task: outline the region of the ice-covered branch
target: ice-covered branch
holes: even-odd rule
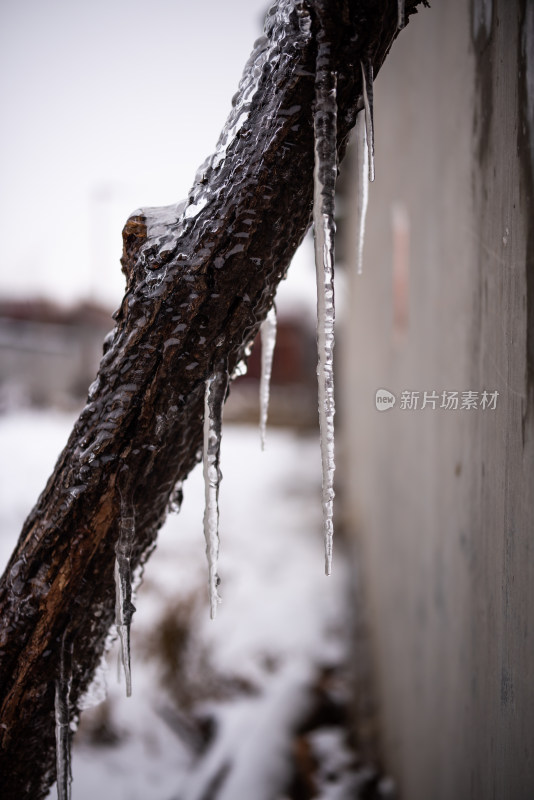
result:
[[[336,78],[337,116],[337,159],[341,159],[358,111],[363,107],[361,61],[377,73],[397,32],[398,8],[391,0],[280,0],[267,15],[264,34],[256,44],[214,155],[203,164],[185,203],[161,209],[140,209],[129,218],[124,230],[123,269],[127,279],[126,292],[88,400],[44,490],[24,526],[17,546],[0,582],[0,769],[3,800],[44,797],[55,778],[55,686],[62,687],[58,701],[63,699],[61,643],[66,635],[73,652],[67,699],[75,719],[80,698],[98,664],[115,614],[115,563],[126,535],[130,573],[142,563],[153,545],[176,484],[187,476],[202,452],[205,387],[215,363],[224,358],[232,375],[272,304],[275,291],[311,221],[313,189],[315,89],[319,31],[325,31],[331,46],[328,69]],[[131,530],[132,515],[126,515],[128,530],[121,528],[121,495],[135,504],[135,527]],[[405,0],[405,21],[413,13],[418,0]],[[138,113],[154,113],[149,102],[140,97]],[[131,607],[124,605],[125,624]],[[65,725],[61,707],[58,725]]]

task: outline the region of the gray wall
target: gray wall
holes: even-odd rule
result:
[[[341,411],[344,510],[359,547],[366,614],[371,633],[372,670],[378,702],[383,755],[406,800],[449,800],[534,797],[534,534],[533,316],[534,294],[532,178],[534,22],[534,2],[437,0],[431,9],[422,9],[401,35],[375,84],[376,182],[371,185],[363,277],[349,271],[349,309],[339,347]],[[401,409],[401,392],[436,392],[451,391],[499,392],[495,410]],[[375,410],[375,389],[386,388],[398,397],[394,408],[383,413]],[[349,261],[356,263],[354,235],[347,232]],[[355,207],[357,175],[347,205]]]

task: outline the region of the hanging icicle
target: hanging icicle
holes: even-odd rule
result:
[[[328,576],[331,571],[333,539],[334,457],[334,416],[335,410],[333,364],[334,336],[334,236],[335,232],[334,211],[335,189],[337,173],[337,123],[336,74],[332,71],[330,63],[330,46],[323,42],[318,49],[315,91],[314,130],[315,152],[313,213],[317,283],[318,400],[321,444],[323,521],[325,544],[325,571]]]
[[[119,537],[116,546],[115,573],[116,600],[115,611],[115,621],[121,644],[121,658],[126,684],[126,696],[131,696],[131,670],[130,637],[131,621],[135,608],[132,602],[131,569],[131,556],[135,533],[135,514],[133,500],[121,494],[121,512]]]
[[[66,634],[63,634],[60,649],[60,655],[59,674],[55,682],[55,705],[56,759],[57,791],[58,800],[71,800],[71,785],[72,781],[70,744],[71,738],[69,712],[69,700],[72,677],[71,673],[72,651],[72,645],[66,641]]]
[[[366,132],[369,166],[369,181],[373,182],[375,177],[374,156],[374,133],[373,110],[373,68],[372,64],[369,60],[366,66],[361,62],[362,81],[365,112]]]
[[[398,0],[398,19],[397,26],[398,30],[404,29],[405,25],[405,0]]]
[[[365,114],[360,112],[357,117],[356,124],[357,160],[358,186],[358,198],[357,215],[358,237],[357,264],[357,272],[360,276],[363,271],[363,253],[367,210],[368,202],[368,173],[369,165],[367,144]]]
[[[225,366],[217,370],[206,380],[205,389],[204,418],[203,468],[205,489],[204,534],[206,542],[206,550],[209,572],[209,593],[211,618],[215,619],[217,607],[220,602],[220,598],[218,593],[219,577],[217,573],[217,567],[219,548],[219,536],[218,527],[219,519],[218,498],[221,475],[219,464],[220,460],[220,448],[222,428],[222,411],[228,384],[228,373]]]
[[[262,352],[261,367],[260,392],[260,425],[261,447],[263,451],[265,449],[266,431],[270,393],[270,384],[273,358],[276,340],[277,322],[275,306],[273,304],[260,328]]]

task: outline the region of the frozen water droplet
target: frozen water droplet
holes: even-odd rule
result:
[[[237,363],[231,376],[231,380],[246,375],[248,370],[248,359],[252,351],[254,343],[254,337],[245,346],[243,350],[243,358]]]
[[[175,485],[172,493],[170,497],[168,507],[170,512],[179,513],[180,511],[183,500],[183,482],[179,480]]]
[[[276,334],[277,326],[276,311],[273,304],[260,328],[262,351],[261,367],[260,390],[260,426],[261,446],[263,451],[265,448],[266,430],[270,393],[270,384],[273,358],[276,341]]]
[[[358,193],[357,219],[358,233],[357,272],[360,276],[363,271],[363,253],[367,210],[368,202],[368,153],[366,133],[365,115],[360,112],[357,117],[356,124],[357,155]]]
[[[506,246],[508,242],[509,238],[509,229],[510,228],[506,227],[504,236],[502,237],[503,245]]]
[[[369,181],[373,182],[375,177],[374,156],[374,133],[373,110],[373,67],[370,61],[365,65],[361,62],[362,81],[366,128],[366,135],[368,151],[369,167]]]
[[[126,695],[131,697],[131,671],[130,638],[131,621],[135,608],[132,602],[131,562],[131,554],[135,533],[135,515],[133,502],[121,496],[121,507],[120,530],[115,550],[116,554],[114,571],[116,592],[115,619],[116,627],[119,634],[121,646],[121,656],[126,685]]]
[[[217,608],[220,598],[217,589],[219,582],[217,570],[219,547],[219,535],[218,528],[219,518],[218,499],[221,474],[219,465],[220,459],[220,448],[222,429],[222,411],[228,384],[228,375],[226,366],[222,366],[206,380],[205,389],[204,419],[203,469],[205,489],[204,532],[209,573],[209,594],[211,619],[215,618]]]
[[[335,188],[337,172],[337,122],[336,77],[335,72],[321,65],[328,64],[329,45],[319,45],[317,60],[318,65],[315,92],[314,134],[315,150],[313,213],[317,283],[318,400],[321,442],[323,519],[325,543],[325,570],[328,575],[331,571],[333,537],[333,482],[335,466],[334,457],[334,415],[335,411],[333,365],[334,333],[334,241],[335,227],[334,216]]]
[[[247,360],[243,359],[238,362],[232,374],[232,380],[238,377],[241,377],[247,374],[248,366],[246,361]]]
[[[71,738],[69,714],[69,700],[72,677],[71,673],[72,645],[66,641],[66,635],[64,634],[61,641],[59,674],[55,682],[55,714],[57,790],[58,800],[71,800],[71,759],[70,744]]]
[[[97,378],[93,381],[89,387],[88,392],[88,399],[91,400],[95,397],[100,387],[100,379],[97,375]]]

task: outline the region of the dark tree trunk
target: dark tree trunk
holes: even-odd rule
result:
[[[312,199],[314,91],[318,37],[331,44],[331,66],[338,74],[338,150],[341,157],[362,102],[360,60],[371,60],[376,75],[397,32],[397,3],[392,0],[281,0],[266,21],[266,36],[256,43],[217,152],[201,169],[185,206],[142,210],[129,217],[124,230],[123,268],[128,286],[86,405],[42,495],[27,520],[0,585],[0,694],[1,792],[3,798],[43,798],[55,777],[54,687],[62,648],[67,643],[72,659],[71,717],[77,718],[79,697],[90,681],[114,618],[114,562],[122,502],[133,504],[137,521],[131,568],[143,563],[153,547],[176,482],[183,480],[200,457],[205,379],[218,369],[233,371],[270,307],[278,285],[310,223]],[[406,11],[412,14],[419,0],[407,0]]]

